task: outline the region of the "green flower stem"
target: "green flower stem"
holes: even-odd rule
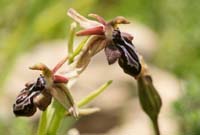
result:
[[[47,112],[45,111],[43,112],[42,113],[42,114],[40,118],[38,131],[37,132],[38,135],[45,135],[45,131],[47,123]]]
[[[159,125],[158,122],[158,118],[154,119],[156,120],[152,120],[155,133],[155,135],[160,135]]]
[[[73,46],[74,42],[75,32],[77,25],[75,22],[73,22],[70,27],[69,35],[68,42],[68,54],[70,57],[73,53]]]
[[[53,107],[48,109],[53,109],[54,111],[52,117],[51,116],[50,120],[48,124],[48,127],[46,129],[46,134],[52,135],[56,135],[57,131],[57,129],[58,129],[63,118],[64,117],[65,109],[60,103],[57,102],[59,101],[54,100],[52,106]]]
[[[81,52],[83,47],[88,40],[89,37],[87,37],[81,41],[78,46],[75,50],[71,56],[70,54],[69,63],[70,64],[71,64],[76,56]]]

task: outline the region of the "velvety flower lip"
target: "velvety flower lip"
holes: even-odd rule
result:
[[[115,44],[118,48],[118,49],[122,51],[122,57],[124,57],[126,59],[127,63],[127,65],[132,66],[136,68],[138,71],[141,68],[139,63],[139,60],[138,55],[136,51],[134,46],[131,41],[121,36],[121,32],[117,30],[116,29],[113,33],[113,40]]]
[[[36,104],[34,102],[34,98],[40,94],[45,88],[45,83],[46,83],[43,76],[39,76],[41,77],[38,77],[37,81],[33,83],[26,84],[25,88],[20,92],[16,99],[16,101],[14,105],[13,106],[13,111],[16,116],[31,116],[36,112],[37,108]],[[47,105],[43,107],[45,110],[48,105]],[[51,98],[50,99],[51,101]]]
[[[114,30],[113,33],[113,44],[109,45],[105,47],[105,53],[107,57],[108,63],[111,64],[113,64],[118,58],[118,62],[120,66],[124,71],[126,73],[134,77],[138,75],[141,71],[141,65],[139,60],[138,55],[135,49],[135,48],[132,43],[128,38],[121,36],[121,32],[118,30]]]

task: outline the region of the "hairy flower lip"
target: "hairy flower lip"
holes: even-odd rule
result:
[[[131,40],[130,40],[126,37],[124,37],[122,36],[120,31],[118,30],[114,30],[113,33],[113,40],[112,38],[113,43],[106,46],[105,49],[105,53],[109,64],[113,64],[114,63],[118,60],[118,62],[120,66],[126,74],[127,74],[133,77],[137,76],[141,71],[141,66],[138,55],[135,49],[133,44],[132,44]]]

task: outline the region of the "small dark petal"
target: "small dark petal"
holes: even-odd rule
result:
[[[46,110],[46,109],[49,105],[51,102],[52,97],[50,93],[47,92],[47,90],[43,90],[40,94],[33,98],[33,101],[36,106],[41,110],[43,111]]]
[[[141,71],[141,65],[139,60],[138,55],[135,49],[135,48],[130,40],[127,38],[122,37],[120,32],[119,30],[115,30],[113,33],[113,41],[118,49],[119,50],[121,51],[122,56],[120,57],[118,62],[119,62],[120,67],[122,67],[125,73],[126,73],[134,77],[138,75]]]
[[[115,45],[108,45],[105,47],[105,51],[104,49],[108,62],[109,65],[115,63],[117,59],[121,57],[121,53]]]

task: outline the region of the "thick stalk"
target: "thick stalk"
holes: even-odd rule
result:
[[[155,133],[155,135],[160,135],[160,132],[158,123],[158,119],[157,118],[154,120],[152,120]]]

